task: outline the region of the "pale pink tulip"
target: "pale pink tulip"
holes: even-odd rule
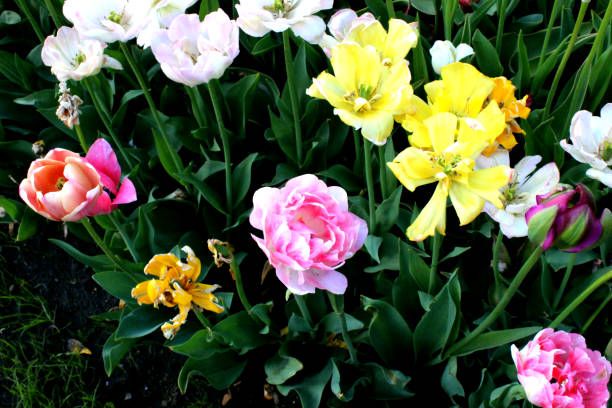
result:
[[[335,270],[363,246],[368,233],[366,222],[348,211],[348,203],[346,191],[340,187],[329,187],[315,176],[308,174],[291,179],[282,189],[265,187],[258,190],[253,197],[254,209],[250,216],[250,222],[253,227],[263,231],[263,239],[252,236],[267,256],[271,265],[276,268],[276,275],[290,291],[299,295],[315,292],[315,288],[326,290],[336,294],[344,294],[348,283],[346,277]]]
[[[539,332],[520,352],[514,344],[511,348],[512,356],[518,371],[518,380],[522,385],[529,401],[534,405],[545,408],[604,408],[609,397],[607,386],[612,370],[611,364],[599,352],[587,349],[585,339],[581,335],[547,328]]]
[[[235,21],[229,19],[224,10],[220,9],[208,14],[201,23],[197,14],[180,15],[174,19],[167,30],[159,30],[153,35],[151,46],[153,53],[167,77],[174,81],[193,87],[199,84],[208,82],[212,79],[220,78],[239,53],[239,31]]]
[[[375,16],[368,12],[365,13],[360,16],[352,9],[341,9],[334,14],[330,19],[327,26],[331,35],[323,34],[319,44],[323,49],[327,56],[331,58],[331,49],[338,44],[343,41],[353,28],[361,24],[368,24],[372,23],[376,20]]]

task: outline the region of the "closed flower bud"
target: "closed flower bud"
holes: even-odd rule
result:
[[[537,204],[527,211],[526,218],[528,225],[530,240],[546,250],[553,246],[568,252],[579,252],[596,244],[608,235],[612,218],[612,214],[608,209],[604,210],[600,218],[595,217],[595,202],[593,196],[583,184],[579,184],[574,190],[568,185],[560,185],[554,192],[536,197]]]

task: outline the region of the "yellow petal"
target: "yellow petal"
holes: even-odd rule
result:
[[[152,300],[148,295],[148,287],[150,280],[141,282],[134,287],[131,292],[131,296],[137,300],[139,304],[152,304],[154,301],[154,297]]]
[[[334,114],[338,115],[341,120],[346,124],[351,127],[357,130],[362,127],[363,118],[361,114],[353,112],[352,110],[334,109]]]
[[[347,92],[341,85],[337,78],[326,72],[322,72],[317,78],[313,79],[313,83],[306,93],[312,97],[327,100],[330,104],[336,108],[351,110],[353,106],[345,100],[344,96]]]
[[[359,85],[357,82],[357,67],[359,63],[358,59],[360,47],[356,44],[342,43],[334,47],[331,59],[331,64],[333,68],[334,74],[342,88],[347,91],[356,91]]]
[[[397,105],[405,98],[408,103],[412,96],[412,87],[410,86],[411,76],[407,63],[402,62],[393,66],[389,69],[382,71],[381,85],[376,92],[384,97],[390,94],[398,92],[401,93],[408,91],[408,93],[402,96],[394,103],[392,107],[384,109],[391,110],[395,110]],[[381,103],[377,102],[377,106],[381,105]],[[409,105],[403,109],[410,108]]]
[[[449,191],[451,200],[462,226],[467,224],[474,220],[481,212],[484,205],[484,200],[465,185],[462,183],[456,181],[452,183]]]
[[[481,123],[485,130],[491,143],[506,129],[505,115],[494,101],[492,101],[474,118]]]
[[[389,19],[389,31],[385,43],[385,48],[383,52],[383,57],[391,60],[391,64],[397,63],[404,59],[408,53],[410,49],[416,46],[418,39],[417,23],[413,23],[409,24],[402,20],[398,19]]]
[[[503,204],[501,201],[502,195],[499,190],[501,188],[507,185],[512,179],[513,170],[507,166],[497,166],[492,168],[477,170],[470,173],[468,177],[468,188],[484,199],[490,202],[499,208],[503,208]]]
[[[196,284],[190,292],[193,297],[193,303],[204,309],[211,311],[215,313],[221,313],[225,310],[219,303],[217,297],[212,294],[211,291],[217,288],[217,285],[212,286],[210,285]]]
[[[169,268],[172,268],[177,266],[179,262],[178,258],[172,254],[163,254],[155,255],[144,268],[144,273],[147,274],[156,276],[163,280],[166,276]]]
[[[373,21],[370,23],[360,24],[352,29],[346,37],[344,41],[354,42],[363,47],[368,46],[372,46],[380,52],[384,51],[385,41],[387,36],[387,32],[379,21]]]
[[[179,284],[175,282],[174,285],[174,289],[172,293],[174,303],[185,306],[186,305],[190,305],[192,301],[192,295],[184,290]]]
[[[436,98],[444,100],[444,104],[450,106],[450,111],[455,113],[459,116],[465,116],[474,117],[480,112],[485,101],[495,86],[494,82],[469,64],[457,62],[443,67],[441,71],[441,76],[444,83],[444,93],[438,89],[436,93]],[[437,99],[434,103],[441,102]]]
[[[379,145],[384,145],[388,137],[390,136],[393,129],[394,122],[393,115],[386,111],[371,111],[363,113],[362,130],[362,135],[374,144]]]
[[[414,191],[418,186],[428,184],[437,181],[435,175],[441,171],[440,167],[432,163],[431,153],[412,147],[410,147],[401,152],[391,163],[387,163],[388,166],[398,180],[410,191]]]
[[[448,147],[455,142],[455,138],[457,129],[457,117],[450,113],[440,113],[425,119],[424,124],[428,130],[429,137],[434,151],[437,153],[441,153]]]
[[[181,250],[188,255],[187,259],[187,263],[190,268],[184,268],[185,274],[187,278],[194,282],[196,281],[200,274],[201,270],[201,263],[199,259],[195,255],[192,249],[188,246],[184,246]]]
[[[161,329],[165,338],[172,339],[176,334],[180,328],[180,326],[185,323],[190,309],[190,305],[179,305],[179,314],[172,318],[170,322],[167,322],[162,325]]]
[[[436,230],[443,235],[445,234],[446,217],[446,206],[447,196],[441,183],[439,183],[432,197],[426,206],[422,210],[414,222],[407,228],[407,235],[410,240],[415,241],[421,241],[425,239],[429,236],[433,236]]]
[[[381,79],[382,71],[382,67],[379,53],[374,47],[369,45],[363,48],[359,48],[355,49],[356,53],[355,57],[355,61],[357,65],[356,70],[356,78],[358,89],[365,87],[370,90],[373,90],[377,88]]]

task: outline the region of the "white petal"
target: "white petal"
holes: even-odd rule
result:
[[[550,191],[559,183],[560,179],[559,171],[555,163],[551,162],[541,168],[522,184],[517,191],[517,193],[528,193],[532,195],[539,195],[544,194]]]
[[[302,19],[298,22],[292,25],[291,27],[294,33],[302,38],[308,42],[312,44],[316,44],[320,41],[325,30],[325,23],[320,17],[316,16],[309,16]]]
[[[536,169],[538,163],[541,161],[542,157],[538,155],[533,156],[527,156],[522,159],[515,165],[514,169],[517,174],[517,181],[519,185],[523,184],[524,180]]]
[[[609,187],[612,187],[612,170],[608,168],[601,170],[592,168],[586,171],[587,176],[600,181],[604,184]]]
[[[474,52],[473,48],[463,42],[456,47],[456,60],[459,61],[469,56],[474,54]]]

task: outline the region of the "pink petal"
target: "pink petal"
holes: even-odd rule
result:
[[[115,198],[112,203],[113,208],[120,204],[125,204],[133,202],[137,200],[137,195],[136,190],[133,184],[130,179],[126,177],[123,181],[119,190]]]
[[[121,176],[121,170],[115,153],[110,145],[106,140],[99,138],[94,143],[85,157],[86,161],[92,165],[100,175],[102,185],[110,190],[113,194],[117,194],[117,191]]]

